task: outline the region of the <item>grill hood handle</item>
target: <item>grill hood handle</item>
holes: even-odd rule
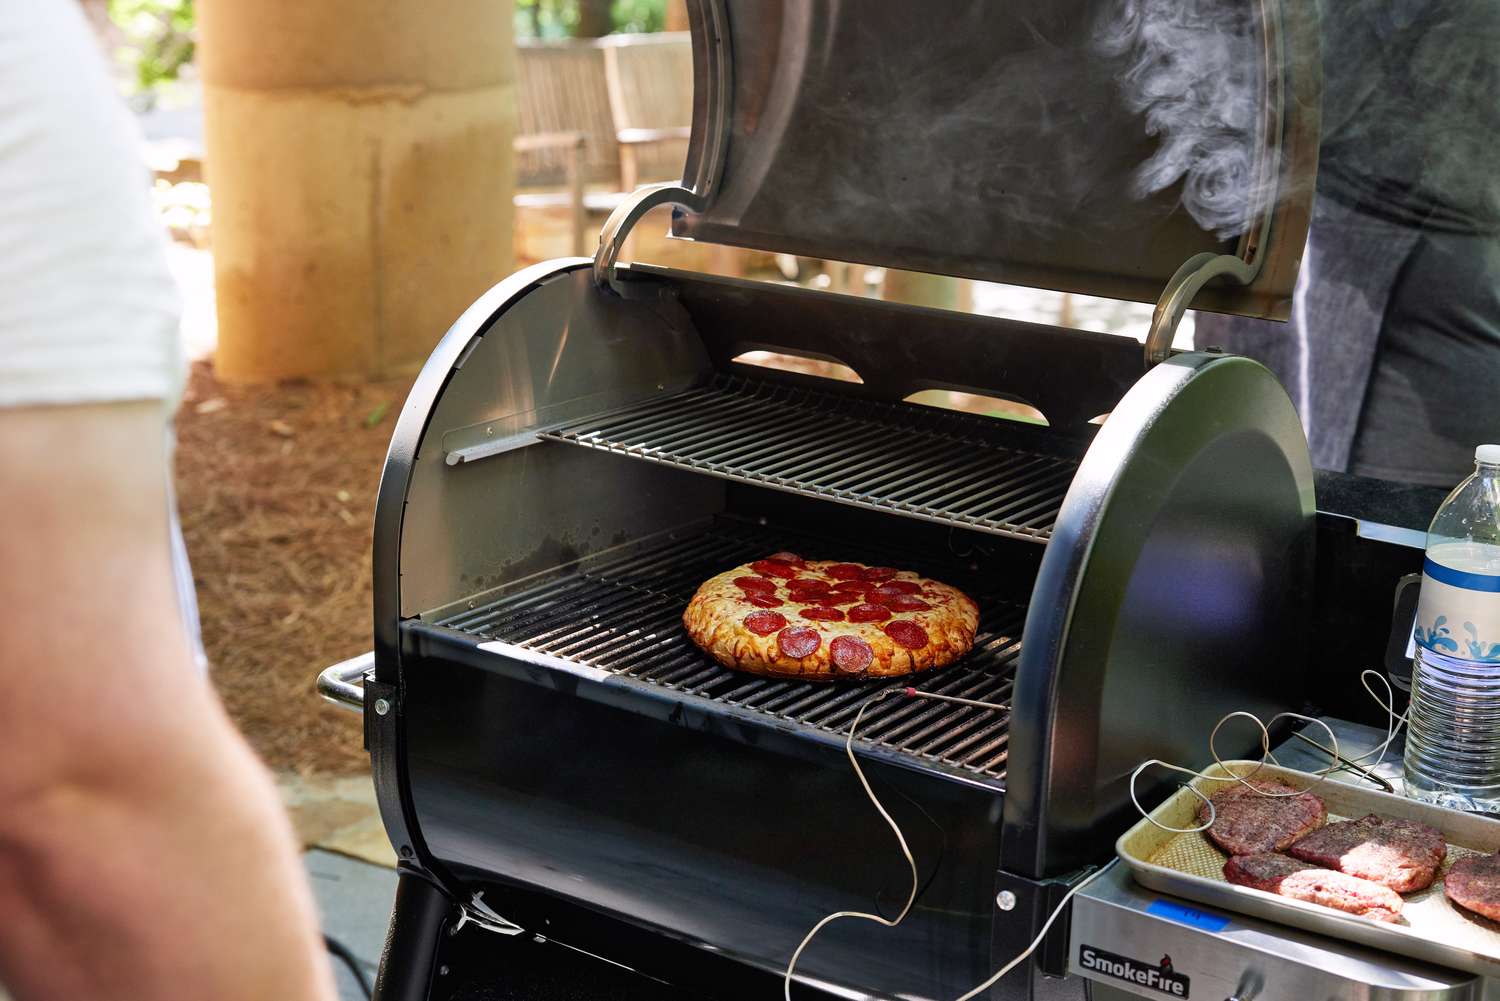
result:
[[[701,196],[675,182],[665,182],[642,186],[635,190],[613,210],[601,230],[599,247],[594,257],[593,272],[594,281],[601,290],[622,294],[615,281],[615,267],[624,242],[638,221],[653,209],[664,204],[676,205],[693,212],[701,212],[706,204]]]
[[[1156,305],[1144,345],[1145,368],[1149,369],[1170,357],[1175,334],[1186,311],[1197,294],[1211,280],[1223,276],[1240,285],[1249,285],[1260,272],[1260,258],[1256,256],[1249,260],[1233,255],[1219,255],[1204,251],[1188,259],[1170,279]]]

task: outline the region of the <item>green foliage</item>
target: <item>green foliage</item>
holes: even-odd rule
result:
[[[195,45],[195,21],[194,0],[109,0],[109,16],[125,37],[126,43],[118,53],[119,58],[132,68],[136,92],[148,96],[163,84],[177,79],[180,70],[192,61]]]
[[[515,17],[515,29],[517,38],[559,38],[572,37],[576,32],[579,20],[579,0],[516,0]],[[654,32],[663,30],[665,18],[665,0],[611,0],[611,12],[612,32]]]
[[[663,30],[665,19],[665,0],[614,0],[611,13],[615,32],[657,32]]]
[[[109,16],[125,37],[125,43],[116,55],[130,68],[136,94],[147,101],[165,84],[177,79],[181,70],[192,62],[195,46],[195,0],[108,0]],[[580,0],[515,0],[515,34],[521,38],[558,38],[574,36],[579,23]],[[612,32],[657,32],[664,28],[666,0],[609,0]]]

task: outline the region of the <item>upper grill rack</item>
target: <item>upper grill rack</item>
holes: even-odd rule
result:
[[[540,438],[570,443],[842,503],[1030,541],[1046,542],[1077,468],[1077,461],[999,444],[991,419],[912,405],[873,402],[731,376],[704,387],[599,414],[538,433]]]
[[[701,581],[733,566],[796,545],[809,557],[818,556],[805,542],[762,527],[726,522],[692,534],[644,543],[581,563],[487,604],[440,621],[436,624],[555,656],[705,700],[738,706],[828,733],[844,734],[862,702],[881,689],[871,684],[831,684],[772,679],[731,671],[711,660],[692,643],[681,626],[681,612]],[[862,720],[856,746],[883,746],[966,772],[1004,779],[1007,758],[1009,712],[923,700],[889,699],[873,705]],[[990,596],[976,595],[982,614],[973,652],[958,664],[918,679],[923,690],[1009,705],[1025,607]]]

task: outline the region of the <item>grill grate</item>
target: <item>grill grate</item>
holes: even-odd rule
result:
[[[606,450],[639,459],[693,469],[721,477],[1009,537],[1046,542],[1078,465],[1073,460],[998,444],[993,420],[911,405],[870,402],[735,377],[723,377],[709,386],[611,411],[539,433],[540,438]]]
[[[701,581],[735,565],[789,547],[817,559],[820,544],[758,526],[723,521],[694,534],[650,541],[586,560],[489,603],[442,620],[440,625],[552,655],[696,697],[755,710],[781,721],[842,735],[863,700],[880,689],[874,684],[829,684],[764,678],[724,668],[704,655],[688,638],[679,621],[683,609]],[[862,721],[857,745],[882,746],[969,772],[1003,780],[1007,758],[1009,713],[927,700],[888,699],[871,707]],[[1025,610],[1024,605],[970,589],[982,611],[974,651],[960,663],[917,678],[923,690],[1009,705]],[[838,556],[914,566],[913,562],[840,546]],[[960,583],[953,572],[932,574]]]

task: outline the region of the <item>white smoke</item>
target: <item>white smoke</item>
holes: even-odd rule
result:
[[[1123,62],[1120,84],[1126,105],[1144,116],[1146,131],[1160,141],[1156,152],[1136,169],[1132,178],[1132,194],[1143,199],[1182,181],[1181,205],[1202,228],[1225,240],[1245,232],[1254,202],[1254,149],[1261,107],[1260,55],[1252,4],[1235,0],[1117,0],[1104,6],[1094,35],[1100,53]]]

